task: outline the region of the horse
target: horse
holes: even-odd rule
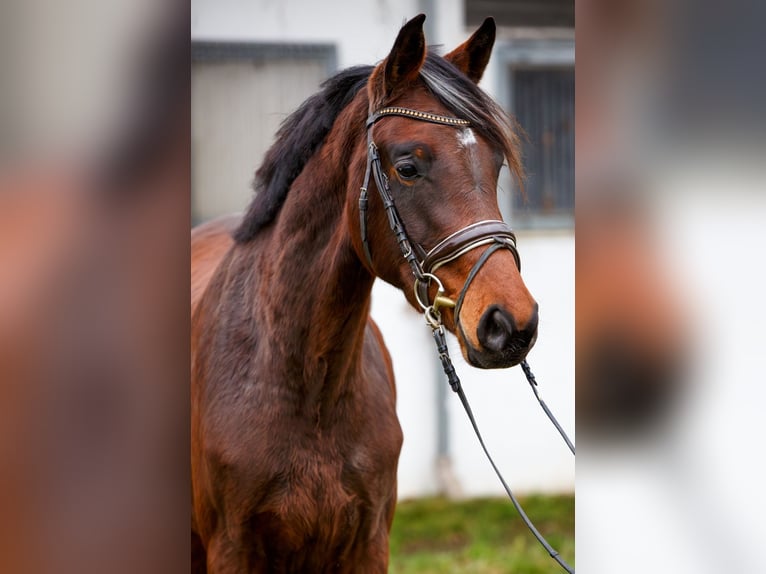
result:
[[[497,179],[505,162],[519,179],[522,173],[516,128],[507,114],[477,86],[487,65],[495,41],[495,22],[488,17],[469,39],[443,57],[426,48],[422,13],[402,26],[388,55],[379,65],[349,68],[330,78],[284,122],[256,175],[256,194],[244,215],[218,218],[192,229],[191,425],[192,559],[194,572],[283,572],[386,573],[390,532],[397,498],[397,464],[403,437],[396,413],[396,391],[391,360],[378,327],[370,318],[371,290],[376,277],[396,286],[415,310],[424,304],[434,313],[437,297],[442,296],[438,314],[445,327],[456,335],[467,362],[481,368],[509,367],[522,361],[537,337],[538,306],[521,278],[515,249],[496,249],[487,258],[474,248],[499,239],[509,242],[512,235],[502,222],[497,202]],[[418,286],[410,262],[431,255],[433,266]],[[453,301],[460,294],[459,315]]]

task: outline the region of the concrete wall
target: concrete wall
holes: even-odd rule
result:
[[[333,43],[338,46],[338,63],[341,68],[359,64],[370,64],[386,56],[395,36],[395,32],[406,19],[416,14],[418,2],[414,0],[389,0],[368,2],[349,0],[317,1],[305,0],[192,0],[191,26],[193,40],[226,40],[235,41]]]
[[[402,0],[364,2],[345,0],[318,2],[310,0],[193,0],[192,5],[192,39],[246,42],[291,42],[332,43],[337,46],[338,67],[374,63],[386,56],[402,23],[419,12],[427,12],[427,42],[451,49],[471,34],[463,25],[463,9],[461,0],[424,1]],[[450,392],[439,367],[430,333],[421,316],[408,306],[400,292],[380,281],[374,289],[372,314],[382,330],[393,357],[399,392],[398,410],[405,437],[400,464],[400,497],[405,498],[436,493],[440,486],[436,463],[438,439],[438,401],[446,401],[448,446],[458,490],[465,495],[500,495],[503,491],[480,448],[457,398]],[[519,368],[499,371],[483,371],[471,368],[461,360],[456,340],[451,338],[452,354],[488,446],[513,489],[518,493],[538,491],[570,491],[574,489],[574,460],[536,402]],[[525,281],[540,304],[540,325],[538,342],[528,358],[547,402],[574,440],[574,232],[570,231],[522,231],[517,234]],[[500,71],[491,62],[482,87],[497,97]],[[254,169],[261,158],[253,158]]]

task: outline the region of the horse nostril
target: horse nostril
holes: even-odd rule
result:
[[[518,330],[513,317],[506,311],[498,306],[491,306],[484,314],[479,323],[477,334],[480,343],[486,350],[494,352],[510,351],[517,352],[527,348],[531,343],[537,329],[538,317],[536,310],[522,330]]]
[[[485,312],[478,326],[478,335],[479,341],[484,348],[488,350],[497,352],[505,350],[511,344],[511,340],[515,329],[513,318],[499,307],[494,306]]]

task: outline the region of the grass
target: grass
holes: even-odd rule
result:
[[[510,501],[506,499],[477,499],[455,502],[440,498],[402,501],[398,504],[390,541],[391,549],[390,574],[547,574],[563,571],[540,545],[518,516]],[[569,495],[531,496],[520,499],[522,506],[539,531],[570,565],[574,566],[574,497]]]

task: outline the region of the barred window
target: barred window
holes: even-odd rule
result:
[[[513,193],[513,220],[526,226],[539,226],[556,222],[560,224],[573,215],[574,207],[574,69],[570,67],[548,68],[517,68],[511,72],[512,111],[527,135],[522,147],[527,178],[525,182],[525,194]]]

